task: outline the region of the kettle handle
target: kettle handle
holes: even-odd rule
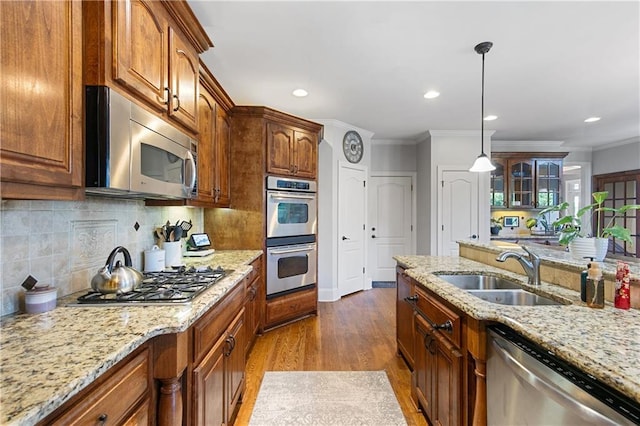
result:
[[[120,252],[123,254],[125,262],[125,266],[130,267],[132,266],[132,262],[130,254],[126,248],[122,246],[119,246],[112,250],[109,256],[105,265],[108,269],[108,271],[112,273],[114,264],[113,263],[117,254]]]

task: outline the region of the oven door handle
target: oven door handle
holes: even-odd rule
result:
[[[295,249],[270,250],[268,251],[270,255],[276,255],[293,253],[302,252],[309,252],[315,249],[313,248],[315,247],[309,246],[301,248]]]
[[[312,195],[301,195],[285,194],[287,195],[281,194],[271,194],[271,199],[278,200],[295,199],[314,200],[316,196]]]

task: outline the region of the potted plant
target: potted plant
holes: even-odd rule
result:
[[[553,229],[560,229],[559,244],[569,246],[570,251],[576,258],[592,257],[596,260],[602,261],[606,255],[609,236],[631,244],[633,243],[630,230],[616,224],[616,219],[629,210],[635,210],[640,209],[640,205],[636,204],[623,205],[617,208],[602,206],[608,195],[607,191],[592,193],[594,202],[581,208],[573,215],[566,214],[552,223]],[[589,219],[596,215],[596,229],[592,236],[585,235],[582,229],[583,217],[587,212],[591,212]],[[540,215],[555,211],[560,212],[566,211],[569,205],[566,201],[558,205],[550,207],[541,211]],[[601,216],[603,212],[614,213],[603,227]]]
[[[498,235],[503,226],[502,225],[502,217],[498,217],[500,218],[491,218],[490,221],[490,231],[491,235]]]
[[[529,230],[532,235],[555,235],[555,228],[549,223],[549,219],[548,217],[549,211],[544,211],[537,214],[537,216],[528,218],[525,223],[526,226]],[[539,224],[543,229],[542,233],[540,233],[540,230],[534,230],[533,228],[537,227]]]

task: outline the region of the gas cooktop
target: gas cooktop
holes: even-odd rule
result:
[[[233,271],[225,271],[220,267],[213,269],[209,267],[199,268],[188,268],[182,267],[175,270],[149,273],[145,273],[142,284],[133,291],[120,294],[103,294],[99,292],[91,291],[77,298],[76,306],[104,305],[108,306],[143,305],[164,305],[186,304]]]

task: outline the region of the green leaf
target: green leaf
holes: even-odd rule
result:
[[[614,226],[603,229],[602,236],[607,238],[611,236],[615,238],[628,243],[628,244],[632,244],[631,234],[629,230],[619,225],[614,225]]]
[[[592,196],[595,201],[597,205],[601,205],[606,199],[608,195],[608,191],[603,191],[599,192],[594,192],[592,195]]]

